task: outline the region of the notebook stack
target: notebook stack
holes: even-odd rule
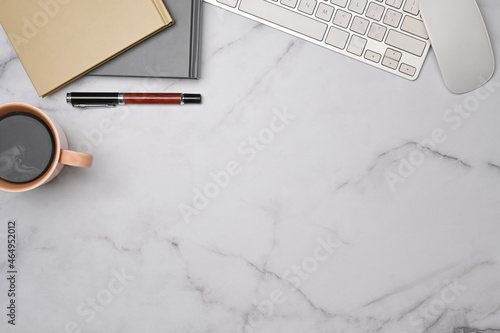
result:
[[[0,21],[39,96],[44,97],[56,91],[71,82],[90,72],[94,75],[171,77],[176,78],[198,78],[199,46],[200,12],[201,0],[85,0],[62,1],[56,0],[26,0],[20,1],[0,0]]]
[[[171,27],[163,32],[159,33],[118,57],[106,63],[90,73],[90,75],[129,76],[145,77],[190,78],[194,79],[198,78],[200,34],[200,22],[201,0],[163,0],[176,23]]]

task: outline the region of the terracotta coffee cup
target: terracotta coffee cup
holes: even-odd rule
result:
[[[64,166],[91,167],[94,157],[91,155],[68,150],[68,141],[62,128],[39,109],[30,105],[21,103],[7,103],[0,106],[0,190],[10,192],[22,192],[34,189],[54,179],[62,170]]]

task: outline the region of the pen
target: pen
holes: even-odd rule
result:
[[[76,107],[84,108],[89,107],[116,107],[117,105],[130,104],[175,104],[179,105],[186,104],[200,104],[202,99],[200,94],[168,93],[122,93],[100,92],[72,92],[67,94],[66,101]]]

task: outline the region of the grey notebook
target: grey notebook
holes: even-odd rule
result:
[[[179,78],[198,78],[199,62],[201,15],[201,0],[163,0],[175,22],[174,25],[160,32],[89,73],[89,75],[124,76]]]

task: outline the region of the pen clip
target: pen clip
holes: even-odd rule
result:
[[[73,107],[82,108],[93,108],[100,107],[113,108],[117,106],[117,104],[74,104]]]

